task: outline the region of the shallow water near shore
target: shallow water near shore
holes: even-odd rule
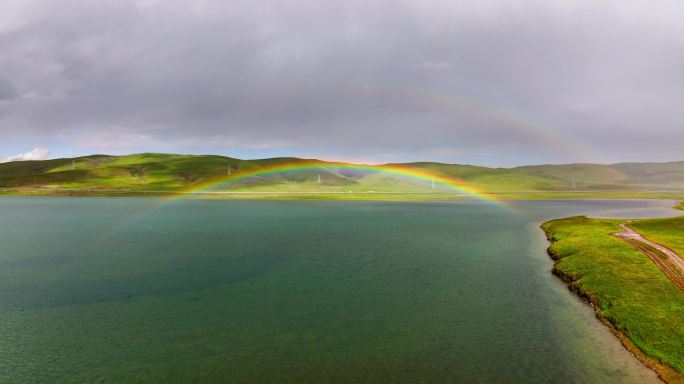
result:
[[[646,200],[507,201],[507,210],[481,201],[426,202],[167,200],[148,198],[60,198],[0,197],[0,382],[21,383],[143,382],[147,383],[240,382],[348,382],[587,383],[656,383],[659,379],[627,352],[593,314],[550,273],[552,262],[544,251],[548,244],[538,226],[543,220],[580,214],[625,218],[677,216],[670,201]]]

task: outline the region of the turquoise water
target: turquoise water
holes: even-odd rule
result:
[[[546,242],[538,226],[541,220],[580,213],[631,217],[671,214],[663,201],[546,201],[510,203],[516,213],[480,202],[411,203],[399,202],[252,201],[191,200],[170,202],[148,198],[0,198],[0,383],[110,383],[272,382],[283,383],[359,382],[568,383],[656,383],[656,377],[636,361],[593,316],[590,309],[572,296],[550,272],[551,262],[545,252]]]

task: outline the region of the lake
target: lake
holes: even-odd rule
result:
[[[545,383],[658,383],[655,374],[640,365],[595,318],[591,309],[576,298],[550,272],[552,262],[545,252],[547,242],[538,227],[543,220],[579,214],[607,217],[676,216],[669,201],[614,200],[504,202],[503,207],[479,201],[425,202],[174,200],[147,198],[64,198],[0,197],[0,383],[103,383],[118,382],[163,383],[220,382],[335,383],[382,382]]]

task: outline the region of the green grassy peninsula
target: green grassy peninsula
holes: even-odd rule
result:
[[[556,262],[552,271],[567,283],[570,289],[592,305],[598,317],[613,330],[627,348],[633,351],[638,358],[655,371],[668,383],[684,383],[684,293],[673,284],[648,256],[614,235],[622,230],[620,226],[624,220],[594,219],[583,217],[572,217],[545,222],[542,226],[551,244],[547,251]],[[629,226],[651,239],[684,255],[684,242],[681,235],[684,231],[684,217],[678,218],[637,221]]]

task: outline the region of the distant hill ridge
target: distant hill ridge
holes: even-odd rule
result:
[[[373,172],[338,171],[325,167],[335,163],[318,160],[287,157],[249,160],[213,155],[184,155],[153,153],[143,153],[123,156],[96,155],[39,161],[19,161],[0,164],[0,187],[6,188],[31,187],[50,188],[150,190],[186,190],[229,174],[243,174],[274,166],[300,162],[315,165],[310,169],[286,173],[258,176],[215,187],[239,191],[369,191],[416,192],[430,190],[432,186],[420,181]],[[661,163],[575,164],[522,166],[511,168],[491,168],[482,166],[421,162],[386,164],[392,166],[426,171],[441,177],[463,180],[486,191],[493,192],[597,190],[633,191],[650,190],[674,191],[684,189],[684,161]],[[446,187],[439,185],[436,190],[442,190]]]

